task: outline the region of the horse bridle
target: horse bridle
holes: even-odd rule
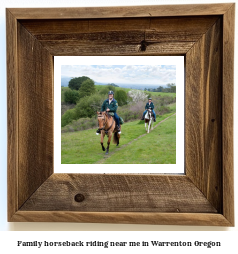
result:
[[[100,132],[102,130],[104,130],[107,135],[108,132],[111,128],[114,122],[114,117],[111,125],[106,131],[105,128],[107,121],[105,119],[105,115],[103,116],[97,116],[99,117],[103,117],[104,122],[104,126],[101,128],[99,128]]]

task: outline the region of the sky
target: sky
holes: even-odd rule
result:
[[[169,83],[176,83],[176,65],[61,65],[61,77],[74,77],[87,76],[92,79],[96,82],[101,83],[129,84],[144,84],[161,85],[165,85]]]

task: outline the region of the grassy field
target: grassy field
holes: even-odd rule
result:
[[[152,131],[148,134],[145,134],[144,121],[135,121],[126,123],[122,125],[122,132],[119,146],[117,146],[111,142],[109,153],[109,155],[105,155],[101,148],[100,141],[100,136],[95,135],[95,129],[80,131],[69,133],[62,133],[61,140],[61,164],[91,164],[95,163],[124,164],[148,163],[163,164],[171,164],[176,163],[176,117],[174,113],[167,114],[157,118],[155,125],[170,116],[172,116],[159,125]],[[106,146],[107,136],[104,141],[104,145]]]
[[[104,85],[95,85],[96,89],[98,92],[104,88],[106,86]],[[116,90],[123,90],[127,92],[132,89],[128,88],[115,87]]]
[[[174,115],[158,126],[154,130],[135,141],[130,144],[105,160],[104,164],[113,164],[115,160],[117,164],[122,164],[176,164],[176,116]]]
[[[149,93],[153,96],[169,96],[176,97],[176,93],[172,93],[156,92],[149,92],[148,90],[148,94]],[[127,92],[129,92],[131,90],[135,90],[130,88],[115,87],[116,90],[123,90]],[[105,87],[106,86],[100,85],[95,85],[97,91],[99,91]]]

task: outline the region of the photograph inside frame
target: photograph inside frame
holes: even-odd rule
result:
[[[61,164],[67,167],[80,164],[91,165],[95,164],[108,166],[114,168],[113,164],[117,165],[117,170],[112,172],[120,173],[124,165],[130,170],[125,172],[131,172],[132,165],[128,168],[128,164],[139,164],[140,168],[145,164],[150,164],[145,173],[155,173],[154,169],[150,171],[150,167],[160,164],[165,166],[180,165],[180,170],[168,169],[157,173],[184,173],[182,163],[177,161],[182,159],[181,153],[185,141],[177,139],[184,136],[183,115],[180,111],[184,111],[184,105],[179,106],[179,115],[178,111],[178,101],[180,105],[183,98],[178,99],[184,92],[184,67],[180,65],[184,60],[178,57],[180,61],[172,61],[171,57],[162,57],[159,62],[157,57],[131,57],[129,62],[127,57],[105,57],[108,61],[90,61],[87,57],[87,62],[83,61],[81,56],[81,61],[69,61],[61,59],[59,64],[60,72],[56,75],[61,86],[60,92],[61,104],[60,121],[56,123],[61,125]],[[58,91],[59,82],[55,82]],[[115,62],[116,58],[121,60]]]

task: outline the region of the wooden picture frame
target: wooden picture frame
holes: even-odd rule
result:
[[[172,225],[191,225],[234,226],[233,144],[233,90],[234,56],[234,31],[235,3],[228,4],[147,6],[80,8],[14,8],[6,9],[7,36],[7,83],[8,115],[8,222],[85,222],[155,224]],[[53,77],[54,55],[134,55],[142,57],[146,55],[184,55],[186,60],[185,133],[185,175],[81,174],[54,174],[53,157],[53,119],[54,115],[53,102]]]

